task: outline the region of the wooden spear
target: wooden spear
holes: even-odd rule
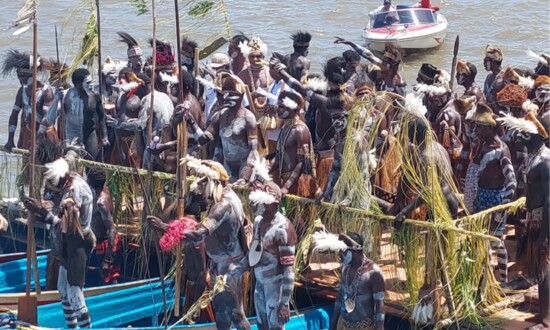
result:
[[[26,293],[24,297],[19,298],[18,305],[18,317],[24,321],[33,324],[37,324],[37,296],[31,296],[31,266],[37,271],[34,235],[33,216],[30,212],[27,221],[27,252],[26,275]],[[37,16],[35,7],[33,22],[33,75],[33,79],[31,93],[32,106],[31,119],[31,143],[28,167],[30,168],[29,187],[29,196],[34,199],[35,193],[34,189],[35,179],[35,171],[36,129],[36,113],[37,101],[36,97],[37,83],[38,58],[37,45]],[[35,273],[35,287],[38,295],[40,292],[40,283]]]
[[[149,112],[147,131],[147,139],[152,139],[153,129],[154,103],[156,72],[156,15],[155,0],[151,0],[153,47],[152,61],[151,78],[151,100]],[[145,224],[147,215],[151,213],[151,207],[152,183],[152,154],[149,152],[147,156],[148,160],[147,165],[147,187],[144,187],[145,191],[144,192],[145,199],[144,204],[144,208],[142,216],[142,224]],[[168,317],[167,308],[165,282],[164,277],[164,266],[163,257],[157,242],[155,246],[159,270],[159,275],[161,284],[163,303],[163,310],[164,316],[163,323],[166,330],[167,327]]]
[[[183,76],[181,58],[181,41],[179,15],[179,9],[178,0],[174,0],[176,30],[177,52],[178,74],[179,88],[178,101],[180,104],[184,102],[183,93]],[[179,220],[184,216],[184,200],[186,185],[186,163],[178,166],[176,174],[177,186],[177,214]],[[174,315],[178,317],[180,312],[181,278],[181,271],[183,266],[182,249],[181,242],[176,249],[176,259],[175,296]],[[187,153],[187,127],[184,119],[177,127],[177,151],[178,159],[183,158]]]

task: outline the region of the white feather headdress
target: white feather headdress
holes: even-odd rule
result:
[[[123,68],[127,66],[127,61],[124,61],[114,60],[109,56],[108,55],[105,61],[102,66],[102,72],[105,76],[106,75],[112,72],[117,73]]]
[[[412,93],[408,93],[405,98],[405,103],[403,107],[410,114],[424,118],[424,117],[427,112],[427,108],[423,105],[421,97],[418,97]]]
[[[501,125],[510,129],[515,129],[524,132],[532,134],[539,134],[536,125],[531,121],[521,118],[517,118],[507,114],[504,114],[504,116],[496,119]]]
[[[64,158],[60,158],[52,162],[45,164],[46,170],[44,174],[44,180],[55,186],[59,184],[60,179],[64,177],[70,173],[70,168],[68,162]]]
[[[282,101],[283,105],[288,108],[294,110],[298,108],[298,104],[294,101],[291,99],[287,97],[285,97]]]
[[[214,90],[221,91],[221,88],[215,85],[213,81],[207,80],[202,77],[198,76],[196,76],[196,80],[200,83],[207,88],[216,89]]]
[[[160,77],[162,82],[166,82],[172,84],[178,84],[178,79],[177,75],[173,75],[167,74],[161,71],[160,73]]]
[[[314,91],[316,91],[324,93],[327,91],[328,87],[328,83],[326,79],[313,77],[315,78],[312,78],[308,79],[306,86],[310,89]]]
[[[525,52],[528,56],[536,60],[540,63],[546,65],[548,64],[548,61],[542,56],[535,53],[529,48]]]
[[[311,252],[314,253],[339,252],[345,250],[348,246],[341,240],[340,240],[338,235],[330,233],[326,231],[319,231],[312,234],[312,244],[314,241],[314,246]]]
[[[256,90],[257,93],[268,98],[272,101],[277,102],[278,100],[277,96],[266,91],[263,88],[259,87]]]
[[[442,95],[448,92],[448,91],[445,87],[432,85],[422,84],[417,84],[414,88],[415,91],[419,93],[424,93],[432,95]]]
[[[250,178],[250,182],[252,182],[258,179],[265,182],[272,181],[272,179],[269,173],[269,170],[266,165],[265,160],[266,159],[261,159],[257,158],[254,162],[253,164],[252,173]]]
[[[256,205],[261,204],[267,205],[272,204],[276,202],[276,200],[275,196],[263,191],[251,191],[249,195],[249,200],[252,204]]]

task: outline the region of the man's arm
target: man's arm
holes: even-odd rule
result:
[[[505,179],[504,186],[505,190],[502,202],[504,204],[513,201],[516,189],[517,183],[513,166],[512,164],[509,150],[505,144],[502,141],[502,156],[500,159],[500,164],[502,173]]]
[[[297,159],[297,163],[290,176],[284,183],[282,187],[283,193],[287,193],[289,189],[293,186],[300,176],[302,172],[303,163],[307,151],[309,153],[310,136],[309,132],[306,127],[300,125],[296,127],[295,134],[295,142],[297,153],[296,155]]]
[[[374,305],[374,316],[375,326],[377,330],[384,330],[384,320],[385,318],[384,309],[385,283],[381,269],[379,267],[375,267],[371,274],[370,280],[372,293],[373,293]]]
[[[20,87],[17,93],[12,111],[9,118],[8,131],[8,140],[4,147],[6,151],[11,152],[15,145],[14,138],[17,127],[19,114],[22,108],[22,99],[23,87]]]
[[[253,164],[255,160],[259,158],[258,149],[258,134],[257,130],[258,130],[256,121],[255,117],[251,112],[247,112],[246,116],[247,128],[247,139],[250,150],[247,160],[247,164]]]
[[[210,123],[205,131],[201,129],[190,112],[186,111],[184,113],[184,117],[186,121],[189,132],[193,137],[201,146],[214,140],[218,136],[220,111],[217,112],[212,115]]]
[[[279,263],[283,270],[283,277],[282,282],[281,295],[279,303],[279,307],[288,308],[291,295],[293,290],[295,274],[294,273],[295,249],[297,238],[293,228],[286,229],[280,229],[274,240],[278,245],[279,259]],[[288,226],[292,226],[290,222]]]
[[[104,261],[111,263],[112,259],[113,250],[115,245],[116,229],[111,210],[112,210],[112,206],[110,202],[110,196],[99,196],[97,203],[98,210],[100,214],[104,224],[107,230],[108,240],[108,247],[105,253]],[[106,195],[106,193],[102,192],[101,195]]]
[[[369,50],[368,49],[357,44],[349,40],[343,38],[337,37],[334,43],[341,44],[345,44],[350,46],[362,57],[366,59],[372,63],[377,65],[381,65],[382,61],[377,57]]]
[[[104,145],[108,145],[109,143],[105,117],[105,113],[103,108],[101,96],[94,94],[94,96],[96,99],[96,113],[98,118],[99,124],[98,122],[101,134],[101,141]]]
[[[542,215],[540,235],[541,235],[543,240],[548,238],[550,231],[550,185],[547,183],[550,182],[550,161],[543,158],[543,163],[541,167],[541,178],[540,182],[545,182],[541,186],[541,192],[544,201]]]

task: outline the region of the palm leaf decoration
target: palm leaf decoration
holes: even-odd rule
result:
[[[138,16],[142,15],[148,12],[149,10],[149,8],[145,0],[130,0],[129,3],[138,10]]]
[[[90,15],[87,21],[80,46],[69,68],[67,75],[69,76],[81,65],[86,65],[89,69],[93,66],[95,58],[98,53],[98,30],[95,3],[91,0],[89,2],[90,10]]]

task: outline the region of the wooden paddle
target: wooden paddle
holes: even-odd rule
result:
[[[457,62],[457,58],[459,47],[459,35],[457,35],[455,41],[454,45],[453,58],[451,72],[450,80],[450,84],[449,86],[452,91],[453,89],[454,84],[456,69]]]

